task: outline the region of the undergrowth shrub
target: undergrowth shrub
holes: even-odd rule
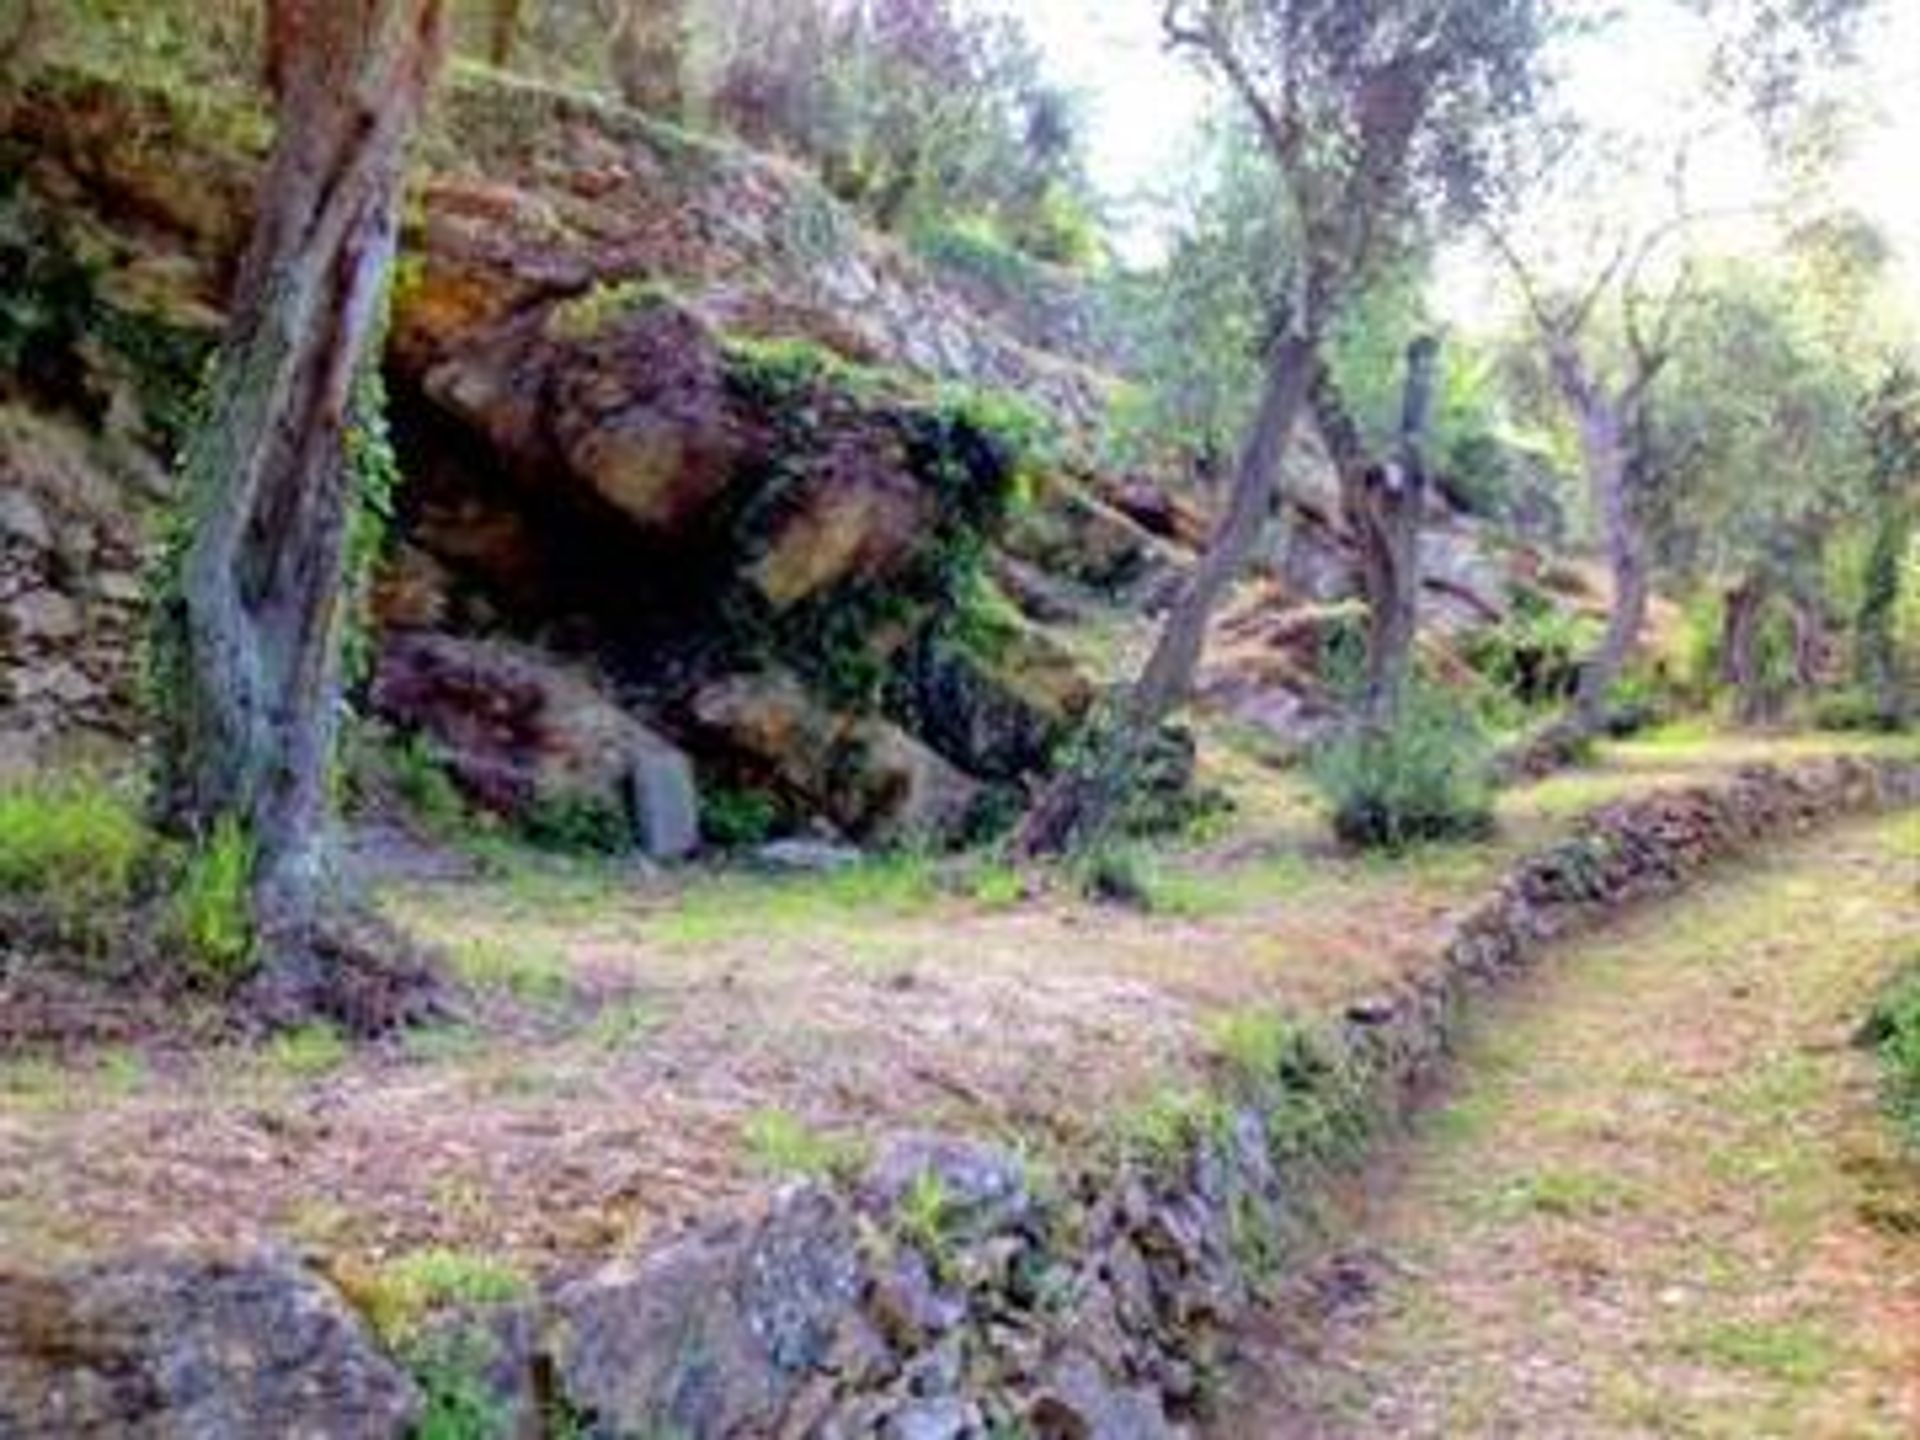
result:
[[[1883,998],[1868,1022],[1864,1038],[1875,1047],[1883,1068],[1888,1106],[1914,1147],[1920,1148],[1920,957],[1916,958]]]
[[[711,843],[724,849],[749,848],[763,844],[772,838],[781,821],[780,808],[772,797],[761,791],[729,786],[713,786],[703,791],[700,800],[700,826],[703,836]]]
[[[423,736],[414,734],[394,745],[387,757],[396,791],[414,816],[434,835],[444,837],[453,835],[462,829],[468,817],[465,799],[444,762],[432,743]]]
[[[1323,744],[1309,759],[1308,776],[1330,809],[1335,834],[1351,845],[1397,850],[1423,841],[1464,838],[1487,834],[1494,823],[1489,747],[1486,735],[1469,712],[1440,689],[1420,687],[1409,692],[1400,721],[1390,730],[1354,729]]]
[[[91,947],[106,941],[133,898],[140,867],[149,850],[150,835],[131,799],[100,778],[80,775],[32,780],[0,790],[0,896],[28,907],[64,941]]]
[[[1818,729],[1841,732],[1897,733],[1907,727],[1908,718],[1891,709],[1880,699],[1864,688],[1852,686],[1822,693],[1811,702],[1809,717]]]
[[[210,837],[190,855],[174,890],[170,905],[171,931],[189,966],[204,978],[227,983],[245,975],[254,956],[249,886],[255,854],[251,836],[233,816],[223,817]]]
[[[581,794],[558,794],[537,798],[520,819],[520,830],[526,841],[536,847],[565,854],[610,856],[628,852],[634,845],[632,821],[622,807],[599,797]]]
[[[1580,660],[1590,646],[1592,623],[1534,590],[1521,589],[1515,595],[1511,616],[1501,624],[1477,631],[1465,641],[1464,656],[1469,666],[1525,714],[1555,706],[1571,698],[1577,683]]]

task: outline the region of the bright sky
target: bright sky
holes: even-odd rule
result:
[[[1088,107],[1095,179],[1118,206],[1121,222],[1140,223],[1123,202],[1175,174],[1193,154],[1193,134],[1205,111],[1207,87],[1186,64],[1163,53],[1158,36],[1159,0],[984,0],[1021,16],[1046,50],[1056,75],[1082,95]],[[1837,186],[1841,201],[1859,208],[1883,227],[1901,252],[1904,288],[1920,321],[1920,0],[1885,0],[1878,30],[1864,46],[1866,87],[1877,114],[1855,139],[1855,152]],[[1669,0],[1628,0],[1626,28],[1614,31],[1606,45],[1589,44],[1570,61],[1570,93],[1579,109],[1607,126],[1670,134],[1698,89],[1698,33]],[[1724,148],[1697,164],[1697,204],[1756,204],[1766,181],[1753,152]],[[1126,248],[1150,254],[1154,243],[1149,229]]]

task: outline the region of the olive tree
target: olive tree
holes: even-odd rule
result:
[[[1788,681],[1803,687],[1818,682],[1824,624],[1824,562],[1830,540],[1862,503],[1869,474],[1866,435],[1859,421],[1864,389],[1859,369],[1833,344],[1795,284],[1752,267],[1724,266],[1700,287],[1689,324],[1676,343],[1669,390],[1656,416],[1664,484],[1658,509],[1663,549],[1694,578],[1717,587],[1722,601],[1721,678],[1734,690],[1743,719],[1759,719],[1779,704]],[[1760,643],[1775,615],[1792,626],[1791,675],[1767,674],[1761,664]]]
[[[1239,450],[1229,494],[1209,545],[1169,613],[1145,668],[1120,702],[1091,758],[1052,783],[1026,818],[1019,846],[1028,853],[1058,851],[1103,829],[1159,725],[1190,692],[1212,616],[1254,551],[1273,505],[1280,467],[1321,368],[1323,347],[1347,302],[1379,268],[1401,253],[1443,202],[1470,207],[1476,197],[1482,133],[1527,109],[1533,97],[1545,12],[1538,0],[1386,0],[1362,6],[1335,0],[1167,0],[1162,21],[1168,44],[1203,66],[1252,126],[1275,179],[1291,261],[1271,279],[1258,400]]]
[[[1894,363],[1869,398],[1864,417],[1869,459],[1865,514],[1869,538],[1856,623],[1856,674],[1873,706],[1875,720],[1887,729],[1899,728],[1912,718],[1914,704],[1909,673],[1896,631],[1920,507],[1920,376],[1905,363]]]
[[[207,412],[183,451],[190,512],[156,651],[167,699],[161,738],[161,818],[179,835],[202,844],[224,831],[247,837],[260,996],[275,1011],[311,1008],[331,983],[325,960],[343,949],[331,885],[329,773],[339,714],[349,535],[356,502],[347,444],[360,378],[380,322],[393,257],[406,150],[445,49],[444,0],[268,0],[265,72],[277,109],[276,137],[258,189],[253,234],[231,295],[228,323],[209,384]]]

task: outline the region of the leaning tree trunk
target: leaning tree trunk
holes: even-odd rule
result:
[[[1367,453],[1359,431],[1325,366],[1320,367],[1311,395],[1316,422],[1338,474],[1347,529],[1358,551],[1358,572],[1367,610],[1366,672],[1358,710],[1361,724],[1375,730],[1392,729],[1399,719],[1412,670],[1421,584],[1420,537],[1431,476],[1426,455],[1439,347],[1431,337],[1421,337],[1409,346],[1397,456],[1385,465]]]
[[[203,840],[225,821],[240,824],[253,845],[252,898],[264,984],[310,984],[316,919],[327,895],[328,774],[339,712],[346,548],[353,498],[345,441],[356,378],[377,329],[393,252],[405,154],[446,41],[444,0],[271,0],[268,75],[278,97],[278,135],[259,190],[254,233],[232,297],[229,323],[210,386],[210,408],[182,458],[194,514],[161,641],[172,710],[165,718],[161,804],[165,821],[184,836]]]
[[[1209,623],[1222,598],[1248,562],[1272,509],[1282,464],[1318,365],[1318,341],[1311,334],[1290,328],[1274,343],[1268,355],[1260,403],[1240,455],[1227,508],[1207,548],[1163,624],[1156,646],[1113,721],[1099,753],[1083,766],[1070,767],[1050,784],[1029,812],[1015,841],[1016,852],[1028,856],[1058,854],[1102,832],[1159,726],[1188,695],[1197,672]]]

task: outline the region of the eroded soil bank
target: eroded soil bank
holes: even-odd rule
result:
[[[1871,1061],[1847,1043],[1887,973],[1920,945],[1920,826],[1911,818],[1865,822],[1796,844],[1681,902],[1651,910],[1565,951],[1477,1025],[1452,1094],[1350,1197],[1342,1244],[1246,1336],[1248,1357],[1215,1434],[1224,1437],[1508,1436],[1908,1436],[1920,1433],[1920,1168],[1903,1156],[1877,1110]]]

